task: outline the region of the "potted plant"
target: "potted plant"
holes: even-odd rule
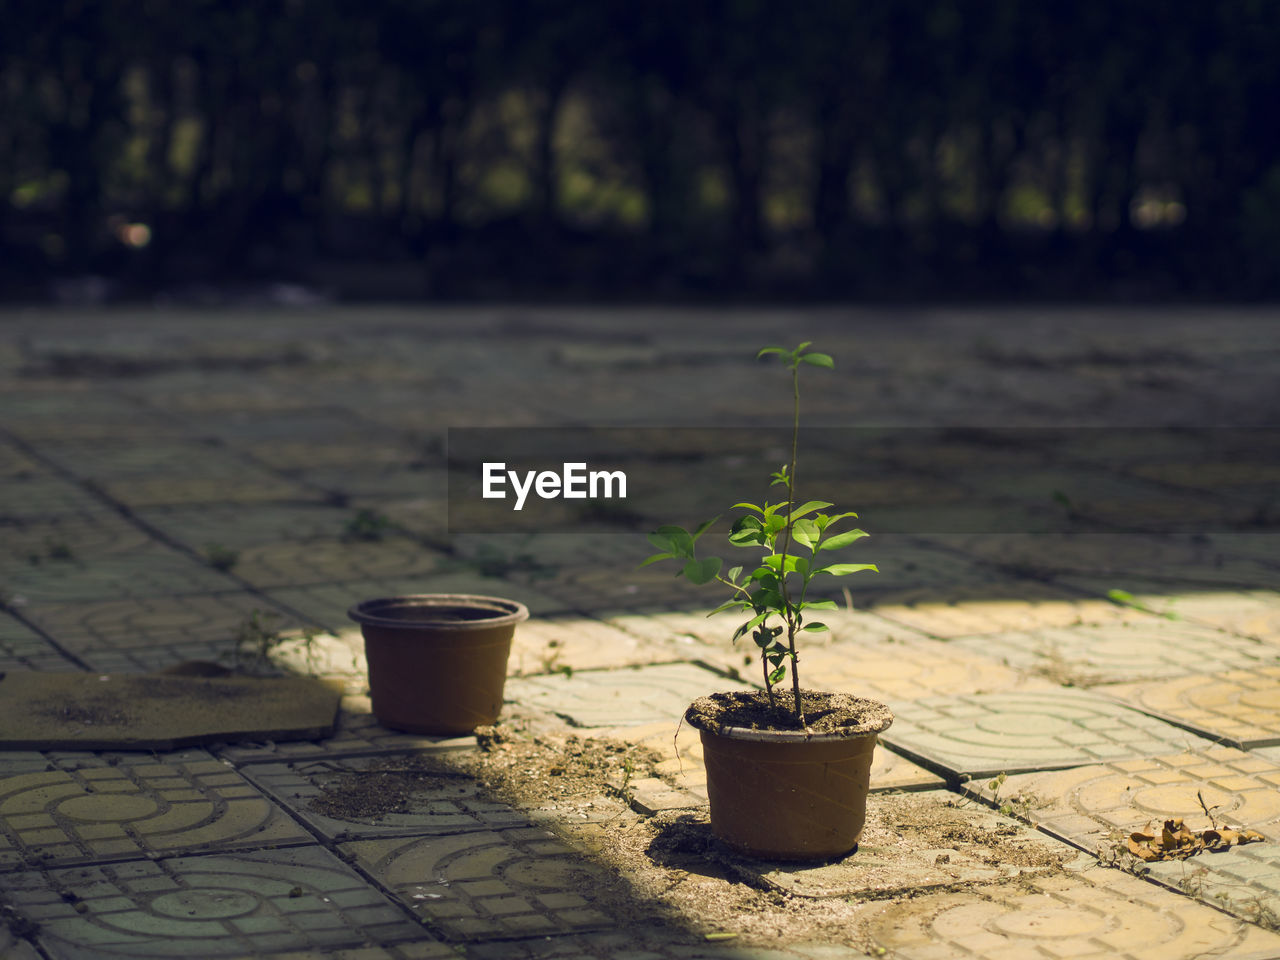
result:
[[[509,654],[515,626],[529,617],[528,609],[517,601],[477,595],[427,594],[371,599],[351,607],[347,615],[359,624],[364,638],[373,713],[382,725],[418,734],[466,734],[483,725],[495,723],[501,709]]]
[[[659,527],[648,539],[660,550],[641,565],[671,560],[681,564],[677,574],[696,584],[718,583],[732,593],[712,614],[732,610],[748,615],[732,635],[733,642],[749,634],[760,651],[764,691],[718,693],[696,699],[684,718],[701,732],[713,831],[720,840],[742,852],[767,859],[824,860],[842,856],[855,849],[863,827],[872,758],[877,735],[891,724],[893,716],[885,704],[852,696],[803,689],[800,683],[798,641],[803,634],[827,630],[812,614],[836,608],[834,601],[808,598],[810,588],[819,576],[841,577],[876,568],[873,563],[826,563],[826,552],[848,546],[868,535],[860,529],[836,529],[856,513],[826,513],[834,505],[824,500],[796,501],[796,466],[799,431],[799,370],[802,365],[833,368],[831,356],[807,350],[809,341],[791,350],[766,346],[756,357],[778,356],[791,372],[793,399],[791,460],[771,476],[771,486],[785,486],[785,499],[775,503],[738,502],[731,508],[744,510],[728,532],[730,546],[763,552],[756,562],[726,570],[720,557],[696,555],[696,542],[719,518],[704,522],[692,532],[673,525]],[[790,690],[782,688],[789,672]]]

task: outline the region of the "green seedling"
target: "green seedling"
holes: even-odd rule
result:
[[[235,566],[239,559],[239,553],[216,542],[210,542],[205,545],[205,558],[211,567],[224,572],[229,571]]]
[[[1175,621],[1181,619],[1179,615],[1171,610],[1159,611],[1141,602],[1130,592],[1119,589],[1112,589],[1107,591],[1107,597],[1116,604],[1160,616],[1166,619]]]
[[[661,552],[647,558],[640,566],[672,559],[681,565],[677,574],[699,585],[714,582],[730,588],[732,595],[709,615],[731,610],[750,615],[733,633],[733,643],[749,633],[757,647],[770,706],[779,709],[775,688],[790,673],[793,689],[792,721],[805,727],[798,666],[797,635],[828,630],[824,622],[808,619],[814,612],[839,609],[833,600],[808,600],[810,587],[819,576],[843,577],[865,570],[878,571],[873,563],[827,563],[826,552],[846,547],[868,535],[861,529],[836,530],[837,526],[858,516],[853,512],[825,513],[833,504],[825,500],[795,501],[800,399],[799,372],[801,364],[830,369],[835,365],[830,355],[807,351],[808,341],[789,351],[779,347],[765,347],[756,357],[777,356],[791,373],[793,401],[791,460],[771,475],[771,486],[784,486],[786,499],[775,503],[739,502],[729,509],[747,511],[735,519],[728,534],[729,546],[763,552],[756,565],[734,566],[722,573],[723,559],[713,556],[697,557],[695,544],[720,517],[703,522],[692,532],[675,525],[663,525],[647,537]]]
[[[345,529],[346,539],[375,541],[381,540],[391,523],[387,517],[369,509],[360,509],[348,522]]]
[[[277,624],[282,619],[279,613],[254,609],[237,628],[231,657],[235,671],[245,673],[257,673],[270,665],[272,652],[284,642],[296,638],[302,640],[309,669],[314,669],[312,644],[318,632],[313,630],[284,632]]]

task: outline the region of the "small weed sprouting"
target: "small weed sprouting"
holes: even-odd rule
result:
[[[1107,591],[1107,598],[1118,605],[1127,607],[1162,617],[1166,619],[1176,621],[1181,619],[1180,615],[1169,609],[1161,611],[1153,608],[1137,599],[1132,593],[1121,589],[1112,589]]]
[[[313,668],[313,655],[312,644],[319,632],[312,630],[283,632],[277,625],[282,616],[274,612],[254,609],[237,628],[234,644],[230,657],[236,672],[254,674],[270,666],[272,652],[283,643],[292,639],[301,639],[306,651],[308,666]]]
[[[205,559],[213,569],[225,572],[229,571],[239,562],[239,553],[216,542],[210,542],[205,545],[204,551]]]
[[[74,554],[70,546],[64,542],[46,538],[45,543],[47,557],[52,560],[63,561],[70,561],[74,559]]]
[[[711,613],[733,610],[752,614],[733,634],[733,643],[749,632],[758,647],[769,703],[775,711],[780,707],[773,687],[786,677],[789,663],[793,689],[792,720],[802,728],[806,726],[798,671],[797,634],[828,630],[822,621],[806,621],[810,612],[839,609],[835,601],[806,599],[813,581],[823,573],[838,578],[864,570],[878,571],[876,565],[867,563],[824,563],[820,553],[848,546],[868,535],[858,528],[835,533],[836,524],[858,515],[851,512],[823,513],[834,504],[820,499],[796,504],[795,486],[799,424],[799,371],[801,364],[830,369],[835,365],[830,355],[807,351],[808,341],[791,350],[766,346],[756,357],[777,356],[792,374],[792,437],[790,461],[771,475],[771,486],[784,485],[786,498],[776,503],[739,502],[731,508],[749,511],[735,520],[727,538],[732,547],[760,549],[764,555],[753,570],[738,565],[721,574],[723,562],[719,557],[695,557],[696,542],[719,518],[704,521],[692,533],[677,525],[664,525],[649,535],[649,541],[661,551],[645,560],[640,566],[671,559],[683,564],[678,573],[696,584],[716,582],[732,589],[731,597]]]
[[[369,509],[361,509],[347,522],[344,533],[344,539],[353,540],[377,541],[382,539],[392,524],[386,516]]]

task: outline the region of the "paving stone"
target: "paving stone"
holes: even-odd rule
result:
[[[115,513],[99,512],[66,514],[42,520],[9,522],[0,527],[3,545],[0,549],[0,572],[47,565],[56,570],[69,568],[90,559],[134,552],[156,543],[145,530]]]
[[[44,519],[69,514],[101,513],[107,510],[103,500],[82,486],[51,474],[39,473],[0,479],[0,521]]]
[[[593,907],[589,891],[603,880],[596,867],[579,858],[550,832],[533,827],[493,832],[475,832],[442,837],[363,840],[340,844],[340,849],[353,854],[362,868],[391,890],[428,924],[451,940],[478,941],[612,928],[614,920]]]
[[[1244,749],[1280,745],[1280,666],[1252,666],[1246,669],[1195,675],[1141,683],[1110,685],[1098,688],[1097,692],[1112,696],[1145,712],[1209,738],[1222,741]]]
[[[981,777],[1078,766],[1105,761],[1142,758],[1209,746],[1210,742],[1102,697],[1082,691],[1061,689],[1048,691],[1002,692],[929,698],[912,702],[909,709],[903,709],[880,739],[908,757],[953,776]]]
[[[1213,747],[1163,756],[1095,764],[1065,770],[1011,775],[994,789],[986,778],[971,782],[965,789],[994,802],[1007,802],[1042,829],[1092,852],[1115,843],[1130,833],[1180,816],[1191,829],[1199,831],[1214,825],[1201,804],[1202,797],[1217,823],[1252,829],[1271,837],[1280,837],[1280,762],[1228,747]]]
[[[19,479],[25,477],[29,478],[46,472],[45,468],[37,461],[32,459],[14,445],[0,440],[0,480]]]
[[[302,951],[289,951],[271,954],[271,960],[457,960],[462,955],[457,947],[437,941],[421,941],[377,946],[341,947],[329,949],[315,948]],[[262,954],[251,954],[232,960],[260,960]]]
[[[45,754],[45,765],[37,771],[21,755],[0,754],[0,869],[95,862],[107,859],[127,859],[186,850],[229,849],[311,841],[311,837],[235,770],[200,749],[175,753]]]
[[[263,625],[279,632],[297,628],[298,622],[266,600],[248,593],[219,593],[178,596],[142,596],[92,602],[25,606],[22,615],[53,636],[61,645],[102,669],[100,655],[107,652],[117,654],[142,651],[169,656],[163,666],[185,659],[227,659],[233,655],[241,629],[256,611]]]
[[[873,608],[876,615],[941,639],[995,633],[1152,619],[1153,615],[1101,599],[1083,599],[1052,587],[1032,581],[1012,581],[1001,585],[1003,593],[997,596],[990,587],[957,588],[949,591],[947,599],[916,604],[910,607],[881,605]]]
[[[980,899],[957,892],[929,895],[886,906],[870,928],[874,937],[892,956],[908,960],[947,960],[958,957],[1009,960],[1026,957],[1069,957],[1090,960],[1194,960],[1208,956],[1247,960],[1261,960],[1280,951],[1280,937],[1118,871],[1087,869],[1025,879],[1021,884],[988,887]]]
[[[75,670],[80,668],[61,653],[43,637],[10,615],[0,612],[0,674],[10,670]]]
[[[401,941],[422,942],[425,931],[361,878],[322,848],[311,846],[70,868],[8,875],[8,899],[24,918],[41,926],[37,941],[53,960],[97,960],[108,957],[211,957],[260,956],[288,951],[312,951]]]
[[[19,937],[5,926],[0,926],[0,956],[8,960],[41,960],[40,956],[35,947],[30,941]]]
[[[1203,623],[1242,636],[1280,644],[1280,594],[1275,590],[1231,591],[1217,589],[1208,591],[1182,592],[1175,598],[1153,592],[1140,594],[1136,600],[1176,614],[1189,621]]]
[[[1233,667],[1262,670],[1280,663],[1280,645],[1272,646],[1201,625],[1154,618],[1147,620],[1089,627],[1046,628],[1026,633],[998,633],[950,640],[951,646],[997,659],[1007,665],[1063,683],[1081,686],[1183,676],[1209,668]]]
[[[815,688],[838,691],[885,701],[892,709],[900,702],[946,694],[1022,689],[1053,689],[1053,685],[1045,681],[1027,677],[976,650],[962,649],[951,643],[905,635],[900,637],[838,642],[801,652],[800,661],[804,685]]]
[[[779,944],[764,946],[731,940],[724,942],[707,942],[703,936],[682,931],[654,927],[642,928],[631,927],[617,932],[571,935],[470,944],[466,954],[479,960],[618,960],[762,960],[862,960],[866,955],[862,950],[849,947],[815,943]]]
[[[136,510],[134,514],[147,524],[202,554],[212,542],[233,551],[285,541],[293,542],[340,538],[356,516],[356,511],[327,504],[239,503],[230,505],[206,504],[195,507],[155,507]]]
[[[527,817],[507,806],[484,799],[474,781],[461,775],[428,773],[419,767],[408,767],[409,755],[390,755],[376,758],[299,760],[289,763],[258,763],[245,767],[245,775],[320,835],[330,840],[396,836],[431,836],[528,826]],[[361,775],[372,777],[383,771],[397,772],[396,760],[405,762],[398,770],[415,783],[412,792],[401,808],[372,816],[339,818],[321,813],[312,804],[317,798],[336,790],[340,797],[343,783]]]
[[[160,437],[146,443],[138,443],[130,439],[109,437],[90,440],[55,440],[39,444],[41,454],[77,476],[98,481],[160,476],[169,477],[187,477],[199,475],[212,475],[224,478],[252,469],[232,452],[216,444],[197,440]]]
[[[2,572],[8,590],[30,604],[52,604],[119,597],[147,597],[217,592],[237,589],[240,584],[208,566],[177,551],[158,544],[151,544],[128,552],[110,553],[10,566]]]
[[[433,737],[403,733],[380,726],[373,715],[369,697],[348,695],[343,698],[336,729],[332,737],[317,741],[288,741],[253,743],[219,744],[211,748],[216,755],[238,765],[262,763],[285,764],[292,761],[401,753],[406,751],[425,752],[447,752],[476,749],[475,737]]]
[[[385,462],[366,464],[358,459],[339,466],[322,467],[300,470],[293,474],[300,481],[310,486],[353,498],[387,498],[442,497],[446,495],[448,487],[447,471],[441,466],[428,466],[417,463],[406,465]],[[360,469],[352,469],[351,462],[360,463]]]
[[[432,576],[447,557],[407,537],[388,536],[375,541],[313,540],[305,542],[282,542],[245,547],[240,552],[233,569],[236,577],[261,588],[286,587],[354,580],[374,580],[382,577],[407,578],[415,575]]]
[[[1148,865],[1151,877],[1197,899],[1227,911],[1241,919],[1274,927],[1276,918],[1280,916],[1280,844],[1269,842],[1237,846],[1218,854],[1202,855],[1184,861],[1154,862]]]
[[[515,634],[508,668],[513,675],[550,673],[567,667],[574,671],[615,667],[624,667],[671,660],[674,646],[638,636],[593,618],[580,617],[535,617],[521,625]]]
[[[339,632],[353,625],[346,613],[352,605],[371,598],[430,593],[460,593],[504,597],[524,603],[535,617],[566,612],[563,603],[547,596],[536,589],[506,580],[465,573],[450,573],[356,581],[306,586],[273,588],[262,591],[265,595],[333,631]]]
[[[731,680],[695,664],[675,663],[610,670],[578,671],[571,675],[539,676],[509,679],[505,691],[505,700],[553,712],[579,727],[610,727],[628,724],[642,724],[665,720],[675,724],[692,700],[714,690],[750,690],[750,685]]]
[[[328,494],[305,485],[246,467],[240,467],[227,476],[184,475],[162,476],[143,475],[98,481],[98,486],[112,499],[131,508],[203,503],[231,503],[273,501],[324,501]]]

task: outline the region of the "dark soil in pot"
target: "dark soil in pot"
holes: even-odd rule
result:
[[[750,730],[805,731],[795,721],[792,713],[793,695],[789,692],[776,691],[777,710],[770,706],[767,693],[750,691],[716,693],[695,699],[685,715],[689,722],[699,729],[745,728]],[[800,694],[809,733],[859,736],[882,731],[890,725],[893,715],[886,705],[877,701],[854,697],[846,694],[804,690]]]

